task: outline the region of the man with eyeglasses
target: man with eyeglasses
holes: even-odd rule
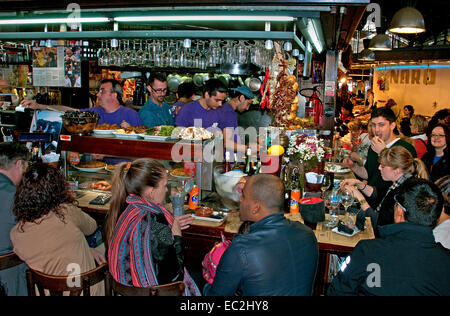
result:
[[[26,100],[22,101],[22,105],[32,109],[66,111],[82,111],[80,112],[89,111],[97,113],[101,116],[97,124],[115,124],[124,128],[132,126],[141,126],[143,125],[138,113],[133,109],[124,106],[122,99],[123,94],[122,85],[117,80],[111,79],[103,79],[101,83],[99,91],[97,94],[98,107],[79,109],[74,108],[62,105],[51,106],[39,104],[33,100]]]
[[[20,182],[28,164],[28,160],[30,155],[28,150],[24,145],[17,143],[8,142],[4,143],[0,143],[0,201],[3,201],[0,205],[0,255],[4,255],[13,251],[13,247],[10,238],[10,231],[17,223],[13,214],[12,209],[16,187]],[[25,273],[27,267],[24,263],[18,266],[0,271],[0,284],[5,290],[7,296],[27,296],[27,291]]]
[[[404,182],[395,198],[394,224],[380,227],[380,238],[360,241],[342,266],[341,270],[333,280],[328,291],[328,295],[342,296],[346,295],[411,296],[450,296],[450,251],[434,240],[433,229],[441,213],[443,206],[443,197],[441,192],[435,184],[427,180],[413,177]]]
[[[151,73],[148,84],[147,89],[150,95],[147,101],[144,106],[140,109],[139,114],[141,119],[146,126],[150,128],[150,127],[166,125],[174,125],[175,122],[171,113],[170,107],[164,100],[166,96],[167,90],[167,78],[165,74],[161,73]]]

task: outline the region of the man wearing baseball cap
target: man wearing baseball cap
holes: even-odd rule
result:
[[[241,113],[247,111],[252,103],[254,96],[253,92],[246,86],[241,86],[237,88],[231,89],[231,99],[220,108],[222,118],[225,123],[226,128],[224,130],[224,142],[235,143],[234,148],[236,152],[246,153],[246,148],[245,144],[240,144],[237,131],[238,124],[236,111]],[[230,145],[225,147],[229,149]]]

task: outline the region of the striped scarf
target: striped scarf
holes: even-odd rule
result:
[[[376,212],[380,212],[382,206],[384,201],[391,191],[395,190],[396,189],[408,179],[413,176],[412,175],[408,173],[403,175],[400,178],[390,186],[388,190],[384,196],[382,200],[376,209]]]
[[[114,279],[118,282],[125,285],[137,287],[147,287],[159,285],[158,283],[152,258],[150,243],[150,236],[151,232],[150,227],[150,213],[157,214],[163,214],[171,228],[174,221],[174,215],[160,204],[151,202],[134,195],[129,195],[126,200],[128,206],[118,219],[112,239],[109,246],[108,261],[110,272]],[[185,293],[186,296],[196,296],[201,295],[198,288],[184,267],[184,282],[186,286]]]

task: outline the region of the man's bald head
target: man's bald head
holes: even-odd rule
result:
[[[284,200],[285,188],[283,183],[280,178],[273,175],[267,174],[258,174],[249,178],[248,183],[250,186],[250,192],[254,200],[260,201],[265,208],[268,212],[275,213],[283,210],[284,206]]]

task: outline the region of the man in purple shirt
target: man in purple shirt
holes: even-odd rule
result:
[[[67,111],[71,110],[74,111],[89,111],[98,113],[100,117],[98,124],[108,123],[109,124],[116,124],[124,128],[131,126],[142,126],[143,124],[139,116],[138,112],[130,108],[124,107],[122,99],[123,92],[121,84],[117,81],[113,79],[106,79],[102,80],[100,88],[97,96],[99,107],[81,109],[77,109],[62,105],[52,106],[39,104],[33,100],[26,100],[22,101],[23,106],[33,109]]]
[[[193,126],[197,127],[210,128],[215,126],[221,130],[225,136],[225,148],[233,152],[235,151],[243,153],[247,153],[247,147],[243,144],[239,144],[236,135],[238,135],[237,126],[237,120],[233,106],[227,103],[226,109],[222,109],[222,105],[227,95],[227,89],[221,81],[217,79],[209,79],[203,87],[203,97],[199,100],[188,103],[182,107],[176,118],[176,126],[188,127]],[[256,154],[256,145],[252,146]],[[230,102],[234,103],[233,98]]]
[[[232,90],[232,98],[220,108],[223,125],[225,126],[224,135],[225,142],[235,143],[235,147],[234,149],[238,152],[246,152],[245,145],[240,143],[238,129],[237,131],[238,123],[236,111],[241,113],[248,110],[252,102],[254,95],[252,91],[246,86],[241,86]]]
[[[227,95],[227,89],[221,81],[217,79],[210,79],[205,84],[203,88],[203,97],[197,100],[184,105],[179,112],[176,118],[176,126],[188,127],[193,126],[207,128],[213,127],[215,123],[221,130],[226,127],[220,116],[220,112],[218,110],[222,105]]]

